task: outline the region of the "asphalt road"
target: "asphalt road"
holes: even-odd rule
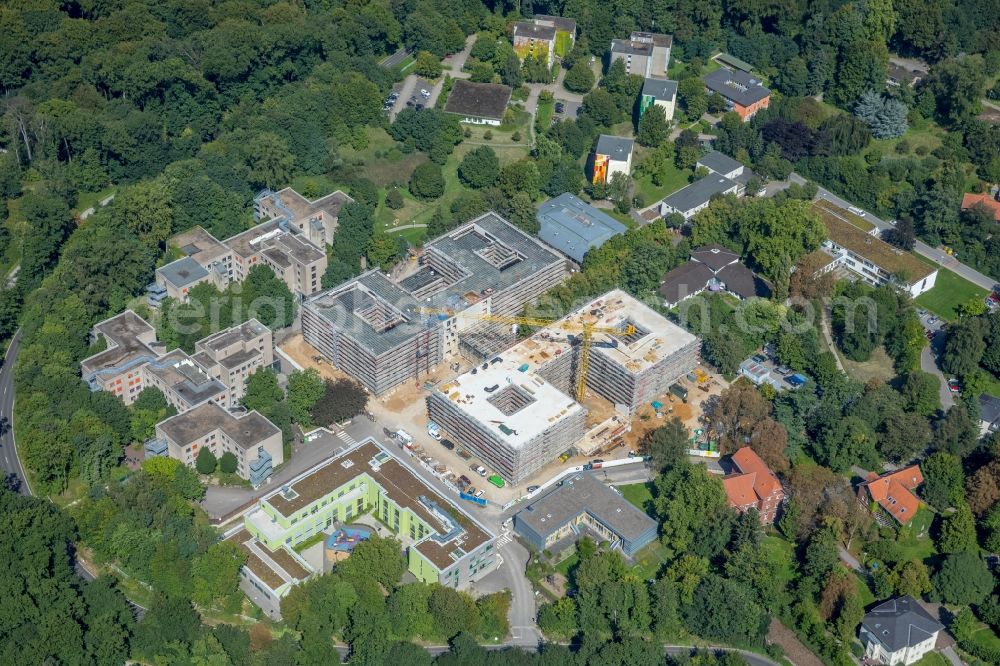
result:
[[[6,474],[12,474],[16,476],[19,482],[18,490],[22,494],[27,495],[31,494],[25,475],[18,456],[14,437],[13,422],[14,393],[13,376],[14,367],[19,348],[21,332],[19,329],[11,340],[0,370],[0,417],[6,418],[8,424],[0,438],[0,459]]]
[[[991,291],[997,286],[997,281],[964,264],[940,250],[932,247],[918,239],[913,251],[952,271],[969,281],[984,289]],[[818,188],[817,198],[825,198],[842,207],[847,208],[854,204],[821,187]],[[871,213],[866,211],[865,219],[883,231],[894,228],[889,222],[879,219]],[[807,182],[799,175],[793,172],[789,178],[790,182],[801,184]]]
[[[391,55],[379,62],[380,66],[387,69],[391,69],[402,62],[410,53],[409,49],[404,47],[401,48]]]

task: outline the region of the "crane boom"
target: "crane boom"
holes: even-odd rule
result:
[[[620,335],[631,335],[635,333],[635,327],[631,322],[619,327],[601,326],[578,322],[540,318],[481,313],[456,312],[449,310],[429,308],[420,308],[424,314],[443,315],[449,318],[454,317],[488,321],[506,324],[553,328],[569,331],[579,332],[581,341],[576,393],[576,401],[582,403],[585,397],[587,375],[589,371],[589,356],[593,333],[604,333]]]

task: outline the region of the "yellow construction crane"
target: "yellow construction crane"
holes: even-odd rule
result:
[[[587,374],[589,370],[589,357],[592,335],[596,333],[604,333],[629,336],[635,333],[635,326],[629,323],[619,327],[601,326],[580,322],[533,317],[528,317],[481,313],[459,312],[444,309],[420,308],[423,314],[472,319],[514,325],[525,325],[534,327],[551,328],[580,333],[581,344],[576,392],[577,402],[583,403],[585,395]]]

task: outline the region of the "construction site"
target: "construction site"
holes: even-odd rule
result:
[[[588,455],[600,450],[629,430],[631,418],[640,407],[667,393],[676,380],[692,372],[698,364],[699,340],[621,290],[614,290],[541,330],[520,343],[458,377],[433,389],[427,401],[429,418],[450,437],[489,464],[508,481],[517,484],[563,452],[572,449]],[[455,318],[532,323],[539,321],[525,318],[463,313]]]
[[[390,277],[373,270],[306,301],[303,305],[302,326],[304,338],[331,363],[360,381],[378,396],[429,373],[444,360],[454,360],[460,353],[477,359],[493,355],[516,341],[507,328],[485,321],[443,320],[426,314],[426,309],[513,315],[568,276],[566,260],[494,213],[487,213],[425,245],[412,261],[403,263]]]

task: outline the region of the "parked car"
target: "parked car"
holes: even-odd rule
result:
[[[475,497],[480,498],[485,494],[485,489],[480,489],[475,493]]]
[[[442,446],[448,450],[455,450],[455,444],[451,441],[447,439],[441,439],[440,442]]]
[[[528,493],[533,493],[539,490],[540,489],[540,485],[531,485],[526,488]]]
[[[563,113],[565,109],[565,106],[563,102],[556,102],[554,108],[556,113]]]
[[[776,372],[783,376],[788,374],[791,372],[791,368],[786,365],[781,365],[776,368]]]
[[[475,486],[469,485],[464,491],[466,494],[475,496],[477,492],[477,488]]]
[[[591,464],[595,465],[599,464],[603,464],[605,461],[602,459],[598,458],[591,461]]]
[[[470,486],[472,482],[467,476],[461,475],[458,480],[460,487],[464,489]]]
[[[567,452],[562,454],[559,458],[559,462],[562,463],[566,462],[570,457],[570,453]]]
[[[932,325],[937,323],[939,320],[938,316],[933,316],[928,319],[928,324]]]
[[[426,89],[421,89],[419,94],[425,98],[429,97],[431,93]]]
[[[950,378],[947,383],[949,388],[950,392],[955,393],[960,393],[961,389],[959,382],[956,378]]]
[[[471,469],[482,477],[486,477],[487,471],[485,467],[476,463],[472,463],[469,468]]]
[[[848,207],[848,211],[860,217],[866,217],[866,212],[860,208],[853,206]]]

